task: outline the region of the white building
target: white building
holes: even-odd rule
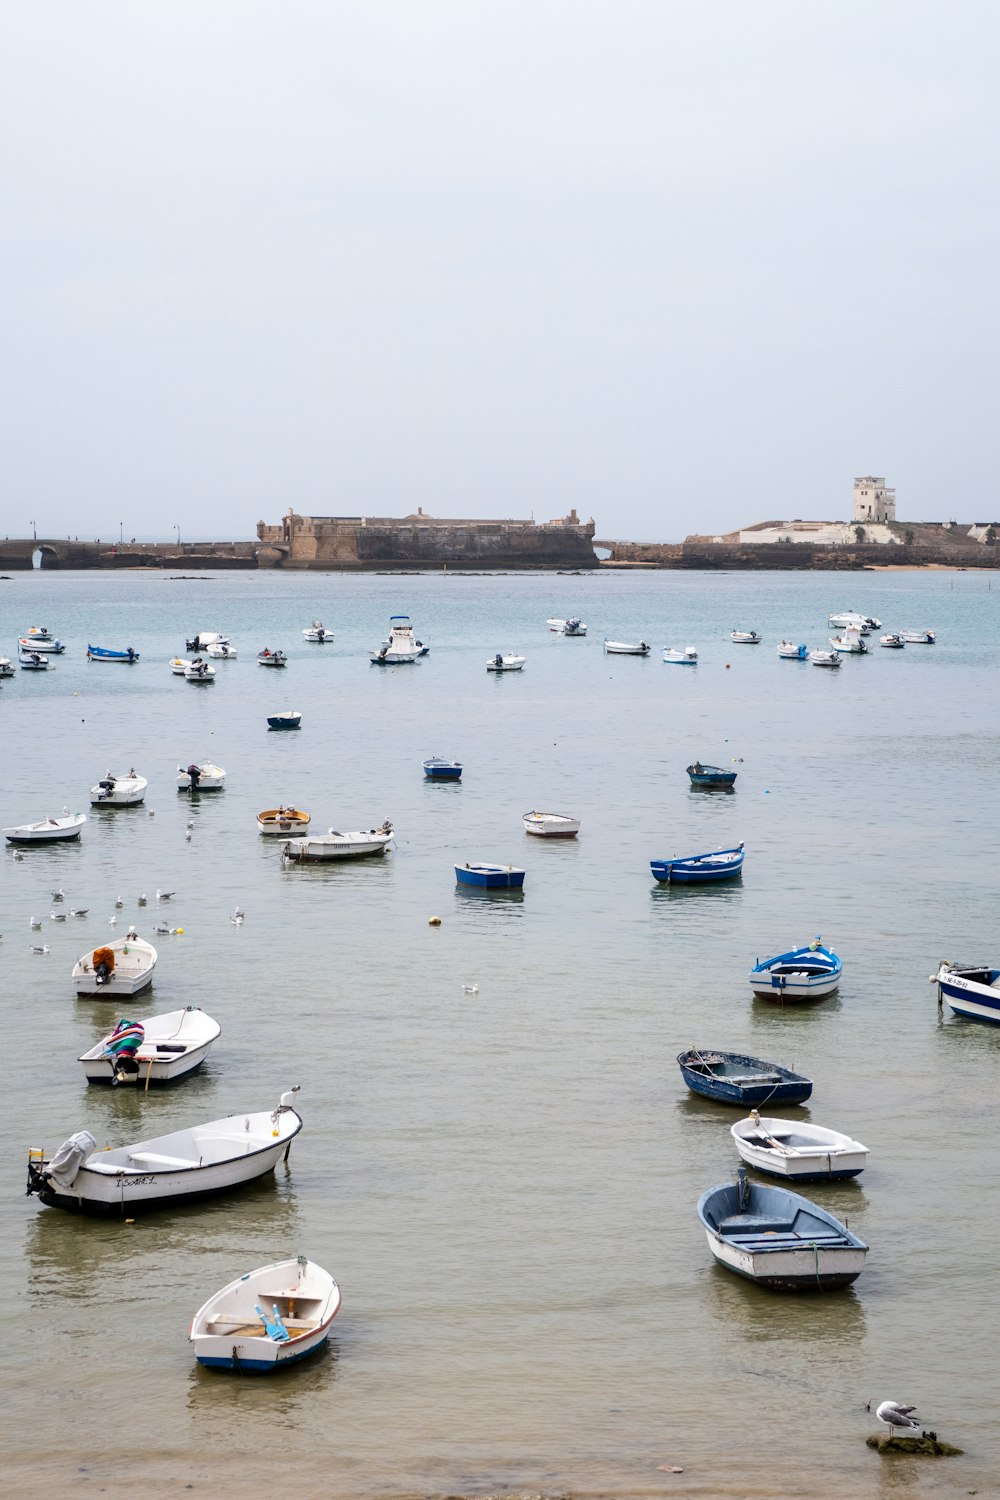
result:
[[[896,516],[896,503],[895,490],[886,487],[884,477],[863,476],[854,479],[854,499],[853,522],[862,524],[877,523],[894,523]]]

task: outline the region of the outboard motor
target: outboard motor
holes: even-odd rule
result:
[[[187,767],[187,773],[190,779],[190,788],[192,791],[197,790],[201,775],[200,769],[197,764],[193,763]]]
[[[38,1152],[29,1152],[27,1195],[53,1189],[66,1191],[71,1188],[81,1167],[97,1146],[95,1138],[87,1131],[79,1131],[64,1142],[46,1165]]]

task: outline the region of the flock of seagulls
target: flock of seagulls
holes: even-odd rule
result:
[[[68,917],[87,918],[91,908],[70,908],[66,911],[51,910],[49,914],[50,920],[63,923]],[[163,921],[154,924],[154,931],[161,936],[183,935],[184,927],[171,926]],[[245,910],[238,905],[229,917],[230,923],[235,926],[242,926],[245,921]],[[108,925],[115,926],[118,920],[117,912],[125,906],[124,897],[119,896],[114,903],[115,909],[108,918]],[[155,901],[162,902],[170,900],[178,893],[174,890],[167,891],[157,888]],[[42,918],[29,916],[29,930],[33,932],[41,931],[43,924]],[[30,944],[30,952],[34,954],[47,954],[50,950],[49,944]],[[50,893],[53,903],[65,901],[65,892],[61,889]],[[145,893],[137,897],[137,906],[144,907],[149,903]],[[478,985],[462,987],[469,993],[478,993]]]

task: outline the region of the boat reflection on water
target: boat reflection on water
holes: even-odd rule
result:
[[[315,1411],[309,1398],[327,1391],[340,1374],[340,1341],[333,1331],[323,1346],[306,1360],[279,1367],[267,1377],[247,1376],[202,1367],[195,1360],[192,1345],[186,1404],[188,1412],[198,1417],[198,1446],[204,1451],[222,1451],[225,1444],[233,1453],[242,1448],[252,1452],[260,1442],[260,1422],[280,1421],[282,1430],[297,1429],[315,1439]],[[247,1270],[253,1269],[262,1262],[247,1263]]]
[[[755,1036],[774,1037],[774,1042],[754,1042],[755,1047],[784,1047],[787,1051],[788,1045],[795,1045],[794,1035],[824,1025],[824,1018],[837,1017],[844,1007],[839,990],[830,995],[784,1004],[754,996],[750,999],[749,1018]]]
[[[831,1293],[784,1295],[735,1275],[713,1261],[699,1282],[697,1296],[701,1309],[724,1330],[725,1352],[721,1357],[747,1359],[747,1374],[767,1375],[777,1373],[769,1369],[764,1355],[755,1363],[754,1346],[786,1342],[797,1351],[806,1346],[821,1351],[823,1359],[829,1359],[838,1347],[856,1348],[866,1339],[867,1327],[863,1302],[853,1286]],[[840,1209],[824,1197],[822,1205],[836,1214]],[[781,1370],[783,1379],[793,1378],[794,1370]]]
[[[665,883],[653,885],[650,889],[650,897],[654,903],[658,901],[665,902],[677,901],[696,902],[700,900],[731,901],[738,899],[742,890],[743,879],[741,871],[723,881],[700,883]]]

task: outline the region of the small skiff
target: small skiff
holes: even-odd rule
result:
[[[869,648],[861,632],[849,627],[844,630],[841,636],[830,638],[830,643],[839,654],[869,654]]]
[[[517,867],[483,863],[467,863],[463,865],[455,865],[456,881],[462,885],[488,889],[514,889],[523,887],[525,870]]]
[[[322,622],[314,619],[310,627],[303,629],[302,634],[306,641],[317,643],[333,642],[333,632],[326,629]]]
[[[834,951],[823,947],[818,936],[813,942],[767,959],[757,961],[749,974],[749,982],[754,993],[761,998],[782,1001],[815,999],[828,995],[837,989],[842,975],[842,961]]]
[[[722,1103],[738,1105],[745,1108],[778,1103],[786,1104],[801,1103],[811,1096],[813,1085],[812,1080],[779,1065],[746,1055],[712,1050],[690,1048],[677,1058],[686,1086],[693,1092]]]
[[[739,1156],[748,1164],[760,1171],[773,1176],[803,1180],[846,1178],[859,1175],[867,1164],[868,1148],[845,1134],[806,1122],[763,1117],[754,1109],[748,1118],[737,1122],[730,1128]]]
[[[212,643],[205,647],[204,654],[213,659],[224,660],[236,660],[239,652],[226,641]]]
[[[229,636],[213,631],[201,631],[191,639],[186,641],[186,649],[196,653],[207,651],[209,646],[214,645],[229,644]]]
[[[36,650],[28,652],[19,651],[18,658],[19,667],[23,670],[42,671],[48,670],[53,665],[47,656]]]
[[[936,632],[932,630],[911,630],[900,630],[899,635],[901,641],[906,644],[932,644],[936,642]]]
[[[697,788],[720,789],[732,789],[738,773],[702,763],[696,761],[686,768],[692,786]]]
[[[221,1025],[196,1006],[135,1021],[121,1020],[114,1031],[78,1058],[89,1083],[100,1084],[150,1086],[177,1082],[193,1073],[203,1062],[211,1045],[221,1033]]]
[[[740,875],[745,857],[744,844],[735,847],[695,856],[673,859],[651,861],[650,865],[654,878],[661,883],[679,883],[688,884],[713,882],[735,878]]]
[[[809,661],[816,667],[832,669],[838,669],[841,665],[841,656],[835,651],[828,651],[824,649],[814,649],[809,652]]]
[[[13,663],[9,657],[4,656],[0,656],[0,678],[12,678],[15,674]]]
[[[217,669],[208,662],[199,657],[192,660],[185,669],[184,676],[187,681],[205,684],[214,683]]]
[[[18,639],[18,646],[22,651],[56,655],[65,653],[65,645],[60,641],[49,638],[43,640],[26,636]]]
[[[93,1135],[83,1130],[69,1138],[50,1159],[38,1147],[29,1151],[27,1192],[37,1194],[44,1205],[76,1211],[126,1217],[138,1212],[233,1190],[272,1171],[302,1127],[302,1120],[293,1106],[296,1089],[282,1094],[276,1110],[234,1115],[112,1150],[98,1150]]]
[[[132,664],[138,662],[141,654],[130,647],[120,650],[96,647],[88,644],[87,653],[88,659],[95,662]]]
[[[326,834],[287,839],[280,848],[283,860],[291,862],[319,862],[357,858],[385,854],[393,840],[393,826],[387,819],[379,829],[344,833],[331,829]]]
[[[301,1255],[294,1260],[275,1263],[243,1275],[212,1296],[194,1315],[189,1334],[197,1362],[207,1367],[263,1375],[299,1361],[320,1349],[328,1339],[330,1327],[341,1305],[341,1289],[330,1274]]]
[[[289,710],[273,715],[268,715],[267,720],[269,730],[298,730],[301,726],[301,712]]]
[[[169,661],[170,669],[173,675],[184,676],[187,670],[192,664],[191,660],[186,658],[176,657]]]
[[[548,812],[530,811],[522,816],[525,832],[534,836],[546,838],[561,838],[566,839],[575,838],[580,830],[581,820],[572,816]]]
[[[461,779],[463,768],[462,763],[440,757],[431,757],[423,761],[422,766],[425,778],[432,780],[445,781],[457,781]]]
[[[588,625],[578,618],[573,617],[565,619],[548,619],[547,623],[549,630],[570,637],[582,637],[587,635]]]
[[[284,652],[279,649],[272,650],[265,648],[257,654],[258,665],[271,668],[283,668],[287,666],[287,658]]]
[[[25,631],[25,636],[31,640],[33,646],[40,645],[49,644],[53,639],[52,633],[47,627],[31,626]]]
[[[133,768],[128,774],[119,775],[108,771],[100,781],[90,789],[90,800],[92,805],[117,807],[141,804],[144,799],[149,780],[137,774]]]
[[[268,809],[258,813],[257,820],[259,832],[264,835],[275,836],[284,836],[304,831],[312,820],[309,813],[291,806],[281,806],[274,809]]]
[[[157,959],[157,950],[150,944],[137,936],[135,928],[130,926],[125,938],[105,944],[101,944],[83,954],[72,970],[72,980],[76,994],[83,997],[113,998],[117,996],[134,996],[150,986]]]
[[[954,1014],[970,1020],[1000,1025],[1000,967],[985,965],[973,966],[957,965],[942,960],[936,973],[930,977],[931,983],[937,983],[939,1002],[945,1001]]]
[[[497,653],[485,663],[487,671],[498,673],[523,670],[527,658],[512,652],[507,653]]]
[[[855,1281],[864,1266],[868,1246],[822,1207],[784,1188],[749,1182],[744,1169],[740,1167],[735,1184],[725,1183],[703,1192],[696,1208],[714,1258],[726,1269],[775,1291],[825,1291],[844,1287]]]
[[[778,643],[777,652],[780,659],[806,660],[808,655],[808,647],[805,643],[797,645],[787,640],[783,640]]]
[[[690,646],[685,648],[663,648],[662,659],[665,664],[672,664],[688,666],[696,666],[698,661],[698,653],[696,649]]]
[[[754,630],[746,631],[745,630],[733,629],[730,633],[730,639],[735,644],[758,644],[763,640],[759,633]]]
[[[889,632],[880,637],[879,642],[880,647],[890,649],[904,649],[905,643],[898,633]]]
[[[650,654],[651,647],[643,641],[631,643],[612,641],[605,639],[604,644],[604,650],[606,654],[619,654],[645,657]]]
[[[21,845],[43,843],[63,842],[79,838],[83,825],[87,820],[85,815],[80,813],[73,815],[67,815],[57,818],[47,818],[34,823],[3,829],[3,835],[9,843]]]
[[[197,792],[223,789],[226,777],[226,770],[213,762],[190,763],[186,768],[178,766],[177,785],[179,790]]]

